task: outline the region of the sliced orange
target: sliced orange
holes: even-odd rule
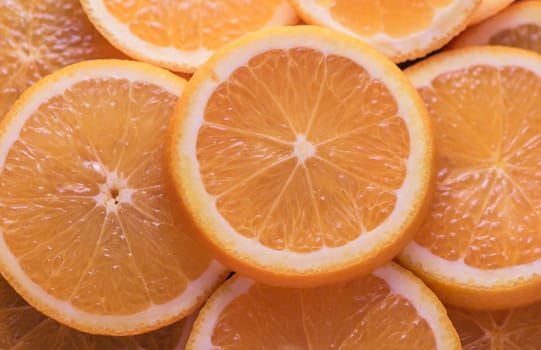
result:
[[[437,174],[435,194],[426,220],[414,240],[400,256],[400,261],[422,278],[446,303],[467,308],[490,309],[514,307],[541,300],[541,234],[541,193],[539,185],[541,181],[541,122],[541,56],[526,50],[503,47],[484,46],[450,51],[436,55],[409,68],[406,73],[420,93],[432,117],[436,138],[436,168]]]
[[[525,350],[534,350],[539,349],[541,342],[541,303],[537,303],[520,308],[509,309],[497,311],[473,311],[448,307],[448,314],[460,336],[463,350],[504,350],[508,349]]]
[[[167,124],[185,81],[166,71],[146,64],[131,61],[103,60],[85,62],[72,65],[42,79],[23,94],[0,124],[0,271],[10,283],[32,306],[60,322],[86,332],[114,335],[141,333],[173,322],[187,315],[199,306],[224,277],[224,269],[190,239],[192,228],[179,214],[173,214],[162,180],[163,145]]]
[[[195,73],[177,107],[169,135],[169,165],[174,187],[199,228],[198,237],[224,264],[256,280],[275,285],[296,286],[313,286],[342,280],[369,272],[393,258],[409,241],[419,222],[420,213],[427,204],[432,173],[432,135],[426,112],[418,95],[405,76],[392,62],[355,38],[322,27],[297,26],[267,29],[247,35],[220,50]]]
[[[182,320],[171,325],[143,335],[123,337],[99,336],[81,332],[65,326],[43,315],[26,303],[9,285],[5,280],[0,277],[0,349],[21,350],[33,350],[37,349],[46,350],[74,349],[97,350],[180,350],[184,348],[193,324],[196,314],[191,315]]]
[[[194,324],[186,349],[310,349],[314,350],[333,349],[423,349],[446,350],[460,349],[460,342],[443,306],[434,294],[411,273],[392,263],[367,276],[337,284],[310,289],[283,288],[266,286],[237,275],[223,284],[212,296],[202,309]]]
[[[481,0],[386,0],[382,1],[364,0],[288,0],[306,23],[322,25],[327,27],[336,29],[357,37],[376,48],[395,62],[401,62],[419,58],[443,46],[454,36],[464,29],[469,22],[472,15]]]
[[[42,77],[66,65],[84,60],[99,58],[119,58],[124,57],[122,53],[109,44],[90,23],[78,0],[43,0],[37,1],[12,0],[0,2],[0,121],[21,93]]]
[[[195,71],[213,52],[228,42],[246,33],[262,28],[296,23],[298,19],[285,0],[258,0],[176,1],[172,0],[164,1],[142,0],[136,1],[110,0],[80,0],[90,19],[101,33],[114,45],[131,57],[173,70],[190,73]]]
[[[469,25],[475,24],[487,19],[488,18],[495,15],[513,3],[514,0],[482,0],[480,5],[475,11],[470,21]]]
[[[450,48],[458,48],[467,46],[484,45],[501,45],[522,48],[531,50],[541,53],[541,1],[525,1],[516,3],[496,15],[474,26],[470,27],[453,40],[448,46]]]

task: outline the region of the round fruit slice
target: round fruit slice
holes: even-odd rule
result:
[[[535,51],[541,54],[541,1],[527,1],[515,3],[493,17],[477,25],[470,27],[453,40],[448,46],[450,48],[458,48],[467,46],[484,45],[501,45],[522,48]]]
[[[23,350],[40,349],[44,350],[73,349],[98,350],[180,350],[184,349],[196,315],[193,314],[178,322],[150,333],[136,336],[124,337],[99,336],[81,332],[65,326],[43,315],[26,303],[9,285],[4,279],[0,278],[0,349]]]
[[[414,240],[400,256],[400,261],[422,278],[446,303],[467,308],[497,309],[523,305],[540,299],[541,277],[541,193],[539,185],[541,181],[541,124],[539,120],[541,113],[541,57],[529,51],[513,48],[485,46],[451,51],[436,55],[409,68],[407,74],[420,93],[432,117],[436,138],[436,167],[437,175],[435,193],[428,216]]]
[[[481,0],[481,3],[475,11],[470,21],[469,25],[475,24],[480,22],[490,17],[495,15],[513,3],[514,0]]]
[[[448,314],[460,336],[463,350],[501,350],[505,349],[532,350],[538,349],[541,342],[541,302],[523,307],[490,312],[486,311],[470,311],[462,309],[452,308],[448,308]]]
[[[0,121],[21,93],[42,77],[66,65],[84,60],[99,58],[120,58],[124,56],[104,39],[89,21],[78,0],[43,0],[37,1],[12,0],[0,2]]]
[[[139,333],[169,324],[191,313],[224,278],[224,269],[191,240],[192,228],[179,214],[173,214],[162,180],[163,143],[167,124],[185,81],[164,70],[132,61],[105,60],[80,63],[65,68],[41,80],[23,94],[0,124],[0,271],[12,286],[34,307],[60,322],[87,332],[114,335]]]
[[[427,205],[432,174],[432,136],[427,114],[418,95],[405,76],[392,62],[355,38],[321,27],[297,26],[268,29],[250,34],[227,46],[211,58],[191,79],[173,117],[168,150],[172,181],[182,201],[199,227],[200,238],[226,265],[256,280],[274,285],[295,286],[313,286],[342,280],[370,272],[393,258],[408,242],[417,228],[421,211]]]
[[[433,293],[413,274],[392,263],[377,270],[368,276],[337,284],[310,289],[292,289],[266,286],[237,275],[223,284],[212,296],[202,309],[194,324],[186,349],[314,349],[438,349],[445,350],[460,349],[460,342],[443,306]]]
[[[470,20],[471,16],[481,0],[423,0],[411,1],[407,0],[395,1],[349,0],[288,0],[305,22],[333,28],[357,37],[376,48],[395,62],[401,62],[419,58],[443,46],[454,36],[464,29]]]
[[[131,57],[173,70],[190,73],[195,71],[213,52],[228,42],[246,33],[262,28],[296,23],[298,19],[285,0],[228,0],[206,1],[159,1],[145,0],[128,2],[116,0],[80,0],[90,19],[101,33],[114,45]]]

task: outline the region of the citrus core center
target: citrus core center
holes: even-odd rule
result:
[[[313,156],[315,153],[316,148],[313,144],[307,141],[304,135],[298,135],[297,140],[294,146],[294,152],[298,159],[300,163],[302,163],[307,159]]]

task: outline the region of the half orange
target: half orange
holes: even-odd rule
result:
[[[85,60],[101,58],[121,58],[126,57],[106,41],[89,21],[78,0],[43,0],[37,1],[12,0],[0,2],[0,121],[21,93],[42,77],[70,64]]]
[[[498,309],[524,305],[541,299],[541,235],[541,193],[539,185],[541,181],[541,97],[541,55],[525,50],[505,47],[487,46],[448,51],[431,57],[409,68],[406,73],[419,91],[432,118],[436,135],[436,168],[437,174],[435,194],[428,216],[413,241],[400,256],[400,261],[422,278],[446,303],[466,308]]]
[[[262,282],[278,285],[308,286],[334,282],[370,272],[393,258],[410,240],[419,222],[420,214],[427,203],[432,175],[432,134],[427,115],[418,94],[400,70],[381,54],[352,37],[320,27],[298,26],[267,29],[247,35],[218,51],[192,77],[176,109],[169,135],[168,159],[173,186],[198,227],[198,238],[225,264],[233,269]]]
[[[431,52],[440,48],[466,27],[481,0],[382,0],[378,1],[370,0],[288,0],[306,23],[320,25],[339,30],[356,37],[373,46],[395,62],[401,62],[422,57]]]
[[[164,1],[142,0],[137,1],[101,0],[80,0],[90,19],[101,33],[114,45],[130,56],[171,70],[192,73],[216,50],[228,42],[246,33],[266,27],[294,24],[299,20],[285,0],[252,0],[178,1],[170,0]]]
[[[86,332],[115,335],[140,333],[161,327],[188,315],[199,306],[224,277],[225,270],[191,239],[191,225],[178,214],[174,214],[164,186],[162,165],[164,140],[169,119],[186,81],[166,71],[146,64],[130,61],[104,60],[83,62],[60,70],[42,79],[23,94],[0,124],[0,271],[12,286],[35,308],[62,323]]]
[[[350,281],[317,288],[301,289],[269,287],[237,275],[223,284],[205,304],[196,320],[186,350],[199,349],[309,349],[316,350],[339,349],[417,349],[460,350],[460,342],[443,306],[433,293],[413,274],[392,263],[362,278],[358,277]]]
[[[479,45],[499,45],[515,47],[527,49],[541,53],[541,1],[524,1],[515,3],[492,17],[474,26],[470,27],[449,43],[448,48],[456,48]]]

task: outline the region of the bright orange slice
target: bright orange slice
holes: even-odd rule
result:
[[[490,17],[495,15],[513,3],[514,0],[482,0],[480,5],[475,11],[470,21],[469,25],[475,24],[483,21]]]
[[[432,175],[432,136],[427,114],[418,95],[401,71],[389,60],[355,38],[320,27],[297,26],[268,29],[248,35],[223,48],[195,73],[177,107],[169,138],[169,162],[174,186],[199,228],[199,237],[223,263],[252,278],[269,284],[292,286],[320,285],[368,273],[390,260],[407,244],[418,224],[420,213],[427,203]]]
[[[523,307],[490,312],[486,311],[470,311],[462,309],[452,308],[448,308],[448,314],[459,334],[463,348],[463,350],[504,350],[508,349],[525,350],[534,350],[538,349],[541,343],[541,302]]]
[[[460,342],[443,306],[433,293],[412,274],[393,263],[381,268],[368,276],[337,284],[310,289],[291,289],[266,286],[237,275],[224,283],[206,303],[195,322],[186,349],[310,349],[314,350],[339,349],[421,349],[447,350],[460,349]]]
[[[173,214],[162,180],[163,143],[167,124],[185,81],[166,71],[144,64],[131,61],[103,60],[80,63],[61,70],[41,80],[23,94],[0,124],[0,271],[19,293],[34,307],[60,322],[87,332],[115,335],[139,333],[169,324],[187,315],[199,306],[224,277],[224,269],[190,239],[192,227],[177,214]]]
[[[0,2],[0,121],[21,93],[42,77],[66,65],[84,60],[99,58],[118,58],[125,57],[104,39],[89,21],[78,0],[43,0],[37,1],[12,0]]]
[[[436,138],[436,166],[437,176],[435,194],[427,219],[413,241],[400,256],[400,261],[422,278],[447,303],[461,307],[493,309],[519,306],[541,299],[541,235],[541,193],[539,185],[541,181],[541,124],[539,120],[541,113],[541,57],[529,51],[511,48],[486,46],[477,48],[454,50],[436,55],[409,68],[407,74],[419,91],[432,117]]]
[[[192,73],[216,50],[228,42],[246,33],[262,28],[296,23],[298,19],[285,0],[228,0],[206,1],[193,0],[173,1],[162,1],[142,0],[136,1],[108,0],[80,0],[90,19],[108,40],[131,57],[176,71]]]
[[[462,33],[447,46],[450,48],[456,48],[468,46],[483,45],[499,45],[515,47],[527,49],[541,53],[541,1],[525,1],[513,4],[501,12],[483,22],[469,28]]]
[[[66,349],[107,350],[180,350],[184,348],[193,324],[196,314],[193,314],[178,322],[150,333],[136,336],[126,337],[97,336],[84,333],[62,325],[40,313],[25,302],[9,285],[5,280],[0,277],[0,349],[20,350],[49,349],[53,350]]]
[[[367,0],[288,0],[306,23],[322,25],[327,27],[336,29],[357,37],[376,48],[395,62],[401,62],[419,58],[443,46],[454,36],[464,29],[469,22],[472,15],[481,0],[399,0],[385,0],[381,1]]]

